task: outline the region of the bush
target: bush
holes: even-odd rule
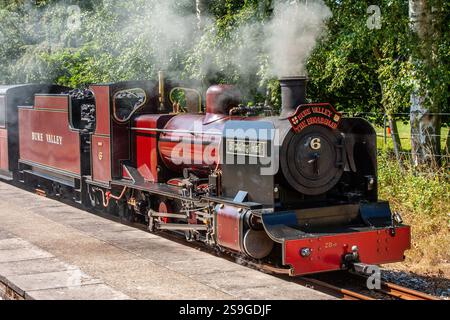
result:
[[[407,163],[403,163],[404,169],[401,169],[394,159],[387,153],[383,152],[379,157],[379,170],[380,198],[390,201],[392,209],[401,213],[405,223],[410,225],[412,229],[412,249],[406,253],[406,263],[411,264],[413,268],[429,267],[434,268],[444,268],[449,274],[450,250],[450,180],[447,172],[442,171],[431,174],[418,173]]]

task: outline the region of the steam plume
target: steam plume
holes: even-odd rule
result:
[[[274,10],[274,17],[266,27],[267,40],[265,43],[270,59],[272,70],[278,77],[305,74],[305,63],[315,46],[317,40],[324,28],[326,19],[331,18],[331,10],[320,0],[315,1],[286,3],[286,2],[276,2]]]

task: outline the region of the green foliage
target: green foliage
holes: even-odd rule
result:
[[[75,87],[97,82],[155,78],[158,70],[164,69],[170,76],[199,79],[205,84],[231,82],[242,87],[245,99],[250,104],[267,101],[276,107],[280,107],[280,92],[277,81],[271,73],[267,53],[257,44],[265,38],[263,27],[272,16],[274,0],[204,0],[208,12],[205,30],[199,30],[177,36],[169,27],[178,21],[192,19],[192,30],[195,25],[195,1],[187,0],[160,1],[154,0],[118,1],[54,0],[38,1],[36,5],[26,0],[0,1],[0,83],[48,81]],[[380,0],[373,2],[381,7],[382,28],[371,30],[366,26],[368,1],[356,0],[342,1],[324,0],[334,14],[327,24],[327,31],[319,41],[307,64],[310,80],[309,98],[313,101],[329,101],[341,110],[353,112],[374,112],[372,120],[381,121],[382,112],[408,112],[413,84],[425,80],[434,104],[439,105],[442,111],[449,111],[450,53],[449,19],[450,5],[447,1],[436,0],[439,6],[435,37],[431,40],[436,52],[432,66],[417,66],[411,62],[410,56],[418,53],[419,44],[411,33],[408,18],[408,2],[401,0]],[[68,5],[79,4],[82,10],[80,28],[72,29],[67,26],[70,15]],[[168,16],[164,24],[164,11],[169,5],[178,16]]]
[[[443,168],[440,172],[433,172],[429,174],[420,173],[410,166],[409,162],[405,162],[402,171],[395,160],[391,158],[391,154],[383,152],[379,157],[378,166],[380,198],[389,201],[392,210],[400,212],[405,223],[412,226],[412,248],[406,254],[406,261],[413,268],[419,269],[422,264],[426,269],[435,268],[448,268],[444,264],[450,260],[450,237],[449,233],[450,219],[449,215],[450,209],[450,178]]]
[[[379,161],[379,177],[381,193],[381,197],[395,198],[395,202],[400,203],[403,207],[422,215],[429,216],[444,215],[448,213],[450,209],[450,182],[448,174],[444,172],[427,174],[423,172],[419,173],[411,167],[405,162],[405,166],[402,171],[397,163],[391,159],[389,153],[382,152]]]
[[[411,152],[411,141],[410,137],[411,133],[411,127],[408,121],[401,121],[397,120],[398,136],[401,141],[402,145],[402,150],[405,152]],[[393,145],[392,137],[387,133],[386,140],[385,139],[384,127],[380,125],[375,127],[376,128],[377,136],[378,148],[383,150],[383,152],[388,152],[393,153],[394,146]],[[446,127],[442,127],[440,133],[442,153],[441,154],[446,155],[446,140],[450,132],[450,128]],[[443,160],[442,167],[445,167],[445,162],[450,167],[450,159],[444,159]],[[447,117],[443,117],[443,121],[448,121],[450,118],[448,115]],[[396,120],[403,117],[395,117]]]
[[[328,25],[329,34],[322,41],[309,61],[308,67],[312,81],[312,89],[315,97],[324,97],[342,110],[350,110],[358,112],[374,112],[376,120],[380,121],[383,112],[408,112],[411,87],[410,78],[409,45],[410,33],[408,15],[408,4],[404,1],[378,1],[381,11],[381,29],[370,29],[367,25],[367,1],[347,1],[340,3],[328,1],[333,12],[333,16]]]
[[[208,26],[203,34],[187,56],[185,67],[185,76],[205,79],[207,83],[235,83],[243,90],[244,98],[258,102],[262,102],[266,93],[264,89],[269,80],[267,72],[267,58],[256,43],[255,39],[261,39],[264,35],[260,29],[254,27],[265,19],[264,15],[254,13],[261,9],[257,1],[228,1],[223,1],[227,12],[221,12],[222,16],[218,17],[212,24]],[[215,8],[214,12],[218,13],[219,9]]]

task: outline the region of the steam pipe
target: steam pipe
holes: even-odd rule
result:
[[[103,205],[105,208],[109,206],[110,200],[111,198],[117,200],[121,200],[125,194],[127,187],[124,187],[120,195],[118,196],[113,195],[110,191],[106,192],[106,193],[100,188],[95,188],[92,190],[96,191],[100,191],[100,192],[102,195],[102,199]]]
[[[163,70],[158,72],[159,86],[159,97],[160,107],[160,111],[163,111],[164,109],[165,97],[165,78]]]

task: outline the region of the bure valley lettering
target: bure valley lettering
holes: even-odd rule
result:
[[[312,125],[321,125],[329,128],[333,130],[337,129],[342,117],[340,113],[336,112],[334,108],[330,105],[304,105],[299,107],[294,115],[289,118],[289,120],[295,132],[299,132]]]
[[[62,145],[63,143],[63,138],[64,137],[50,134],[45,134],[38,132],[32,132],[32,141],[42,142],[46,142],[50,144],[58,145]]]

